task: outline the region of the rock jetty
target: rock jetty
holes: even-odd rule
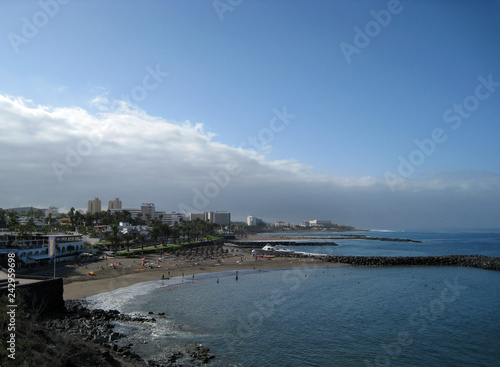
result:
[[[368,257],[364,256],[333,256],[329,255],[323,258],[328,262],[349,264],[355,266],[455,266],[479,268],[482,269],[500,271],[500,258],[496,257],[491,257],[479,255],[459,255],[437,256],[405,257],[392,257],[372,256]]]

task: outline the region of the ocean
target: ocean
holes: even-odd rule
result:
[[[455,267],[360,267],[329,266],[274,270],[240,270],[236,281],[234,271],[199,275],[192,281],[189,277],[146,282],[88,298],[96,308],[115,309],[125,313],[166,313],[155,322],[141,324],[123,323],[116,325],[116,331],[128,335],[121,343],[134,343],[133,350],[146,359],[164,360],[171,351],[190,343],[202,343],[216,355],[210,366],[440,366],[496,366],[500,360],[500,272],[480,269]],[[463,254],[474,254],[500,257],[500,230],[449,231],[395,231],[363,232],[359,233],[375,237],[414,239],[423,243],[358,240],[335,240],[339,247],[306,247],[296,250],[338,255],[387,256],[413,256]],[[323,239],[335,233],[310,233]]]

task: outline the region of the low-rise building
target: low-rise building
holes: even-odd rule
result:
[[[56,247],[56,252],[55,254],[57,262],[69,260],[73,259],[84,251],[84,243],[81,235],[51,234],[46,234],[34,233],[28,236],[10,232],[6,233],[0,233],[0,257],[6,257],[8,253],[16,253],[16,263],[18,267],[28,266],[34,264],[48,264],[51,259],[49,256],[49,240],[53,236]]]
[[[310,220],[309,223],[312,226],[319,226],[332,225],[331,220],[320,220],[316,219],[314,220]]]
[[[247,217],[247,225],[250,226],[258,226],[265,225],[264,221],[261,219],[252,215]]]
[[[172,212],[169,213],[165,212],[156,212],[156,217],[157,219],[161,219],[162,223],[166,223],[172,225],[175,223],[179,223],[183,221],[188,221],[189,219],[184,213]]]

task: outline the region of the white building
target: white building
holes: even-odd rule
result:
[[[156,212],[156,218],[160,218],[160,214],[162,223],[167,223],[171,225],[175,223],[179,223],[182,221],[188,221],[189,219],[190,218],[186,217],[184,213],[172,212],[168,213],[164,212]]]
[[[247,225],[250,226],[256,226],[257,224],[258,218],[254,216],[251,215],[247,217]]]
[[[143,203],[141,206],[141,212],[142,220],[146,221],[149,224],[154,218],[155,220],[155,205],[152,203]]]
[[[190,213],[189,220],[192,221],[199,219],[203,221],[207,221],[211,223],[216,223],[222,225],[230,225],[231,221],[230,217],[230,213],[225,211],[217,211],[215,212]]]
[[[217,211],[215,212],[209,212],[209,219],[210,223],[214,223],[222,225],[230,225],[231,221],[230,217],[230,213],[225,211]]]
[[[19,267],[37,263],[48,264],[51,259],[48,254],[49,238],[54,237],[56,248],[56,254],[57,262],[67,260],[71,260],[84,251],[84,243],[81,235],[56,235],[34,234],[28,239],[23,236],[18,236],[18,234],[0,233],[0,256],[7,256],[8,253],[16,253],[17,261]]]
[[[312,226],[318,226],[331,225],[331,220],[320,220],[314,219],[316,220],[310,220],[309,223]]]
[[[265,222],[261,219],[252,215],[247,217],[247,225],[250,226],[254,226],[265,225]]]

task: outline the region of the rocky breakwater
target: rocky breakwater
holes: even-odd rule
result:
[[[168,351],[161,359],[146,361],[133,351],[133,344],[117,343],[126,336],[114,331],[114,322],[154,323],[160,317],[164,317],[164,313],[155,315],[151,312],[147,315],[132,316],[123,314],[116,310],[90,309],[84,300],[67,300],[65,313],[55,315],[49,319],[44,321],[44,327],[50,330],[57,330],[63,333],[77,336],[106,349],[100,352],[102,358],[111,365],[122,366],[134,366],[167,367],[184,366],[189,367],[205,365],[216,356],[211,354],[209,349],[200,344],[186,346],[184,350]],[[123,359],[127,362],[122,363]]]
[[[362,256],[327,256],[324,260],[329,262],[349,264],[356,266],[452,266],[471,267],[490,270],[500,271],[500,258],[496,257],[491,257],[479,255],[450,255],[446,256],[433,256],[411,257],[390,257],[372,256],[368,257]]]

